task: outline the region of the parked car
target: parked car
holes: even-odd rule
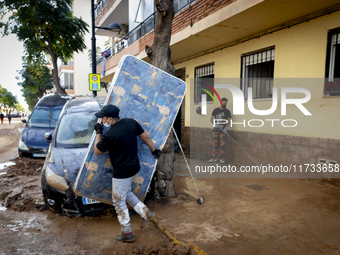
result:
[[[24,157],[22,156],[38,158],[46,157],[49,144],[44,138],[44,134],[47,132],[53,134],[54,129],[58,120],[60,113],[64,106],[66,102],[70,100],[73,97],[68,95],[49,94],[41,98],[34,108],[28,120],[22,119],[21,121],[26,124],[21,137],[18,146],[18,150],[19,156]]]
[[[42,191],[46,206],[54,212],[70,216],[77,216],[90,214],[97,211],[112,207],[112,206],[86,198],[75,196],[73,190],[73,186],[80,168],[85,158],[91,138],[93,134],[93,127],[97,121],[94,113],[100,110],[105,98],[98,97],[94,98],[84,97],[78,97],[71,100],[66,104],[61,114],[53,136],[49,133],[45,134],[45,138],[50,144],[49,150],[42,169],[41,182]]]

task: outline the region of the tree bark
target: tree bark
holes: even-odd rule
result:
[[[57,90],[57,93],[60,94],[66,94],[66,93],[65,89],[60,86],[60,84],[58,74],[57,57],[54,53],[48,53],[51,55],[53,67],[52,74],[53,82]]]
[[[44,94],[45,91],[41,91],[43,90],[38,86],[37,85],[37,90],[38,94],[37,92],[39,98],[41,98]]]
[[[53,52],[52,45],[52,35],[50,32],[46,31],[48,35],[48,41],[49,43],[47,47],[43,47],[37,44],[36,45],[36,46],[50,55],[52,59],[53,68],[52,72],[52,76],[53,82],[57,90],[57,93],[60,94],[66,94],[66,93],[65,89],[60,86],[60,84],[58,74],[58,67],[57,62],[58,56]]]
[[[171,62],[171,51],[169,46],[171,38],[172,22],[174,14],[173,0],[155,0],[155,5],[157,9],[156,19],[154,31],[154,44],[150,47],[146,44],[145,50],[149,58],[154,66],[172,75],[175,73],[175,69]],[[173,168],[174,162],[174,137],[172,131],[171,131],[163,149],[163,152],[157,164],[156,185],[156,195],[158,192],[161,197],[175,197],[173,177],[174,177],[174,172]]]

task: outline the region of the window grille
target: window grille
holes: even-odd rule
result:
[[[74,73],[69,73],[69,89],[74,89]]]
[[[63,88],[68,89],[74,89],[74,73],[68,73],[67,72],[63,73],[60,77],[60,83]]]
[[[241,63],[242,72],[241,87],[244,93],[245,98],[249,97],[248,96],[248,88],[252,86],[252,98],[256,99],[265,98],[271,98],[272,96],[273,81],[274,73],[275,48],[271,48],[243,55]]]
[[[208,65],[197,67],[195,69],[195,87],[194,92],[195,94],[194,99],[195,103],[200,103],[201,101],[201,95],[203,94],[207,94],[206,92],[201,89],[202,88],[208,91],[214,96],[214,94],[212,90],[204,84],[206,84],[214,88],[214,64],[208,64]],[[213,99],[209,96],[207,96],[207,101],[213,101]]]
[[[69,86],[69,74],[68,73],[64,73],[64,83],[65,81],[64,85],[67,90]]]
[[[340,33],[339,29],[328,32],[328,37],[327,55],[326,60],[326,81],[324,87],[324,94],[329,96],[340,95],[340,85],[339,87],[340,81]]]

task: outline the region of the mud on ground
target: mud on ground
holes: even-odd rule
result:
[[[60,233],[58,234],[50,230],[46,234],[43,226],[49,225],[54,221],[55,227],[64,233],[68,227],[73,226],[74,229],[66,236],[76,236],[67,240],[62,238],[57,246],[53,243],[47,247],[32,245],[26,245],[27,251],[35,252],[39,250],[54,254],[60,249],[58,245],[64,245],[66,249],[61,251],[62,254],[74,254],[75,251],[93,252],[93,243],[84,242],[83,240],[91,240],[94,242],[105,239],[106,248],[102,249],[96,249],[95,254],[112,254],[127,255],[134,254],[147,255],[151,254],[156,255],[192,255],[196,253],[189,247],[172,243],[160,230],[149,224],[145,231],[138,230],[138,223],[141,219],[136,215],[132,216],[133,225],[136,227],[134,231],[137,239],[134,243],[130,244],[119,243],[113,239],[114,234],[119,234],[119,225],[114,212],[110,210],[97,214],[92,217],[70,218],[56,214],[48,210],[39,212],[39,209],[43,207],[44,203],[40,183],[41,169],[45,159],[22,158],[18,157],[11,160],[15,165],[9,166],[3,170],[0,176],[0,204],[7,208],[5,217],[0,217],[0,231],[1,235],[0,242],[7,242],[3,251],[13,252],[24,251],[16,239],[12,239],[13,231],[19,231],[19,228],[24,228],[20,232],[38,235],[35,240],[41,239],[41,243],[46,238],[39,235],[45,235],[51,237],[55,234],[60,237]],[[29,217],[28,223],[29,229],[25,229],[25,220],[17,220],[22,218],[16,214],[15,219],[12,219],[13,213],[28,213],[32,217],[23,215],[24,218]],[[48,223],[41,223],[34,225],[35,220],[45,216],[50,219]],[[102,221],[107,222],[103,228],[97,229],[97,226],[86,223],[90,221],[100,225]],[[74,243],[68,243],[78,236],[79,240]],[[98,236],[98,240],[92,240],[94,232]],[[66,228],[62,227],[64,221],[68,222]],[[106,233],[104,238],[103,232],[109,232],[110,234]],[[18,226],[14,225],[19,222]]]
[[[41,192],[40,179],[41,169],[44,163],[44,159],[40,159],[22,158],[18,157],[9,161],[16,164],[8,167],[3,170],[5,173],[0,176],[0,203],[8,209],[12,209],[16,211],[35,211],[44,205],[43,197]]]
[[[0,169],[0,234],[1,252],[5,254],[28,254],[33,253],[52,254],[151,254],[168,255],[172,254],[185,255],[194,254],[193,250],[182,245],[173,244],[162,232],[150,223],[143,230],[138,227],[143,220],[137,215],[131,215],[131,222],[135,237],[135,242],[130,244],[121,243],[114,240],[114,235],[120,234],[120,226],[113,209],[102,212],[90,217],[71,218],[56,214],[49,210],[38,211],[44,204],[40,180],[44,159],[36,159],[15,157],[18,153],[18,143],[24,125],[17,119],[16,123],[0,125],[0,164],[6,168]]]
[[[189,247],[185,246],[181,244],[176,244],[172,243],[168,244],[168,246],[165,242],[164,244],[152,244],[142,247],[138,247],[131,249],[130,247],[126,247],[126,248],[122,250],[122,255],[152,255],[193,255],[195,254],[194,250]]]
[[[10,159],[16,156],[18,156],[18,142],[21,136],[23,128],[23,124],[21,123],[22,124],[15,123],[17,124],[5,125],[0,125],[0,163],[6,162]]]

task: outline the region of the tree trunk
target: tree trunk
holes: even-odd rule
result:
[[[154,66],[168,73],[173,74],[175,73],[175,69],[171,62],[171,51],[169,46],[171,37],[172,22],[174,14],[173,0],[155,0],[155,5],[157,9],[156,19],[154,31],[154,43],[150,48],[147,44],[145,47],[146,53]],[[156,195],[157,191],[161,197],[175,197],[173,177],[174,177],[174,172],[173,168],[174,162],[174,137],[172,131],[171,131],[164,147],[163,152],[157,164],[156,185]]]
[[[57,61],[58,57],[53,53],[48,53],[51,55],[53,67],[52,74],[53,82],[57,90],[57,93],[60,94],[66,94],[66,93],[65,89],[60,86],[60,84],[58,74],[58,70]]]
[[[45,90],[44,92],[39,86],[38,84],[37,89],[38,98],[42,98],[44,94]]]

